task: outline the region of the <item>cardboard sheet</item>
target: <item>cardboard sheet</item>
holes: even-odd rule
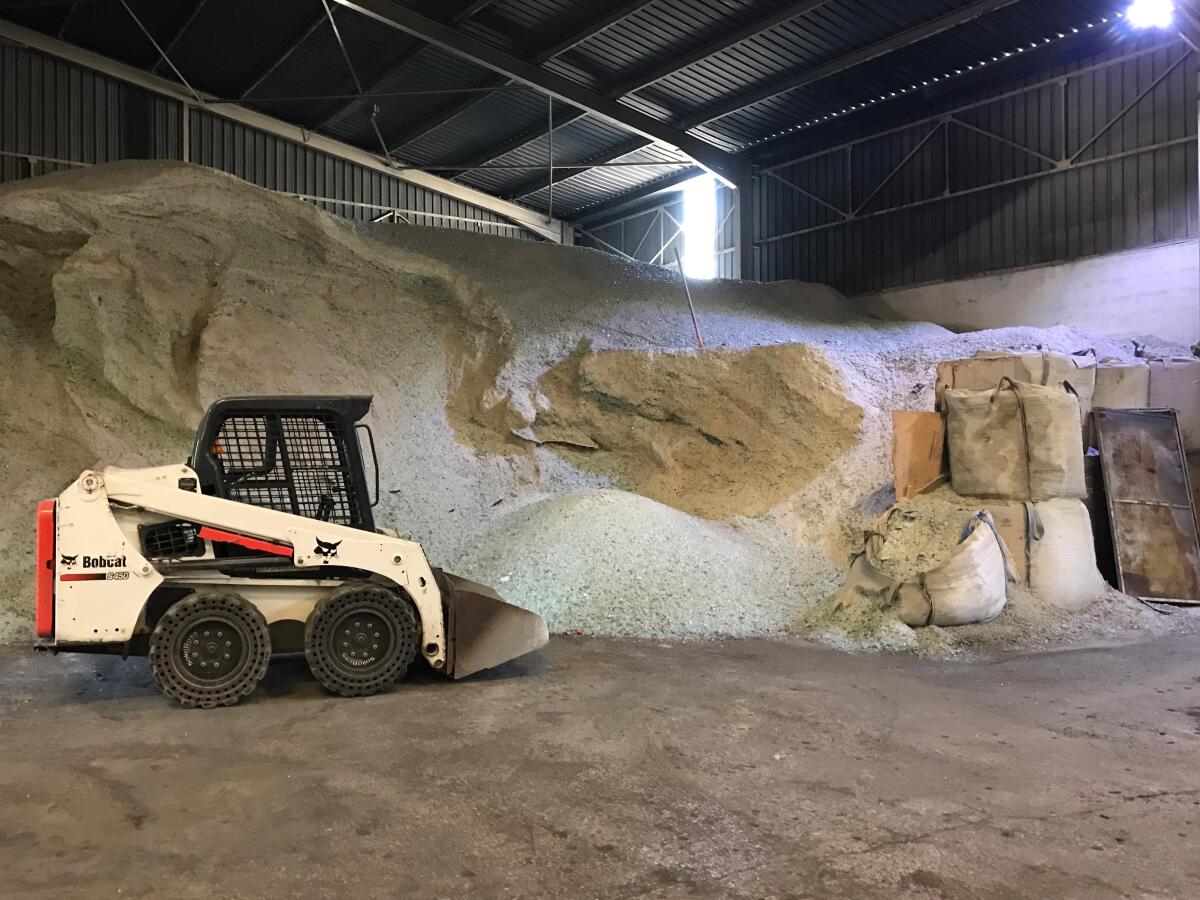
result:
[[[914,497],[940,481],[944,473],[948,472],[945,462],[945,423],[941,415],[933,412],[913,411],[893,411],[893,469],[897,500]]]

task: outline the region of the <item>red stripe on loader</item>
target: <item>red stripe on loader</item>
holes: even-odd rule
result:
[[[290,557],[294,554],[291,547],[216,529],[206,526],[202,526],[198,534],[201,539],[237,545],[249,549],[280,556]]]
[[[54,588],[56,537],[55,517],[56,513],[56,500],[45,500],[39,503],[37,511],[36,599],[35,623],[37,636],[43,638],[53,637],[54,632]]]
[[[101,572],[99,573],[68,573],[60,576],[59,580],[63,582],[90,581],[95,580],[107,580],[107,573]]]

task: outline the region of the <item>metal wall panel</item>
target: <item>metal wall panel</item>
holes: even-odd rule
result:
[[[684,206],[682,193],[673,193],[652,207],[632,213],[587,231],[579,230],[576,238],[580,245],[620,254],[639,261],[662,265],[675,265],[675,250],[683,255],[684,249],[681,227]]]
[[[513,227],[496,214],[421,188],[366,167],[226,119],[205,109],[191,108],[189,151],[191,161],[233,174],[259,186],[311,199],[326,211],[358,221],[373,221],[395,209],[400,220],[409,223],[540,241],[536,235]]]
[[[16,46],[0,43],[0,182],[26,178],[63,168],[128,159],[183,159],[183,105],[176,100],[147,91],[74,64]],[[438,194],[332,155],[223,118],[204,108],[189,107],[189,161],[231,173],[262,187],[325,200],[313,201],[326,210],[361,222],[376,219],[391,209],[403,210],[402,219],[412,224],[442,227],[540,241],[540,237],[512,225],[494,213]]]
[[[1179,42],[1157,48],[1096,60],[1070,71],[1016,85],[930,117],[761,171],[755,182],[756,275],[762,280],[799,279],[828,283],[850,294],[1056,262],[1197,236],[1196,55]]]
[[[0,183],[72,167],[72,163],[102,163],[135,156],[179,158],[178,109],[170,109],[170,101],[103,75],[16,46],[0,43]],[[171,139],[173,123],[176,139]]]

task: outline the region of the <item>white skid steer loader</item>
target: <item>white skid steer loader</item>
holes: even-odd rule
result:
[[[41,648],[148,656],[155,679],[165,694],[192,708],[231,705],[253,690],[265,673],[271,652],[304,652],[315,676],[328,690],[347,697],[374,694],[394,685],[420,652],[434,669],[457,679],[530,652],[548,642],[546,623],[536,614],[508,604],[488,588],[431,568],[420,545],[376,530],[371,509],[378,500],[378,464],[369,427],[360,422],[371,406],[370,396],[229,398],[214,403],[203,417],[188,464],[152,468],[87,470],[56,499],[41,502],[37,516],[36,628]],[[374,498],[369,494],[359,434],[364,433],[374,462]]]

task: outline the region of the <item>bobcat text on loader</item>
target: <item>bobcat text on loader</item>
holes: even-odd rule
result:
[[[59,650],[148,655],[154,677],[164,693],[188,707],[230,706],[252,690],[264,675],[272,652],[304,652],[314,675],[330,691],[347,697],[373,694],[393,686],[420,652],[434,669],[456,679],[502,663],[545,645],[548,627],[538,615],[506,603],[489,588],[431,568],[419,544],[376,530],[371,509],[378,501],[378,464],[369,427],[360,422],[371,406],[370,396],[228,398],[212,404],[200,423],[187,465],[85,472],[55,500],[42,501],[37,512],[36,627],[41,646]],[[374,499],[368,489],[359,434],[364,434],[374,462]]]

